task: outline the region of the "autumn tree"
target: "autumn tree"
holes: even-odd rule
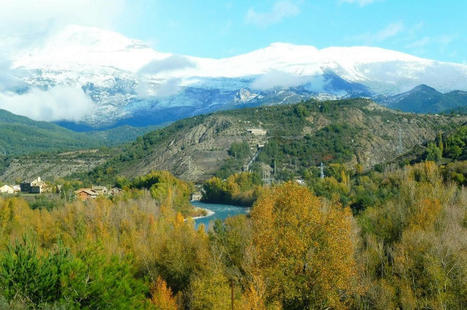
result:
[[[325,206],[306,188],[293,183],[288,183],[267,191],[256,203],[251,213],[253,232],[253,245],[256,256],[255,266],[257,274],[263,278],[266,285],[267,303],[280,302],[284,309],[338,308],[344,308],[348,297],[354,291],[353,282],[356,275],[356,265],[354,259],[354,245],[351,230],[351,213],[349,209],[344,209],[339,206]]]
[[[160,276],[156,281],[151,290],[151,302],[155,305],[157,309],[162,310],[177,310],[177,305],[175,299],[171,290],[167,285],[167,284]]]

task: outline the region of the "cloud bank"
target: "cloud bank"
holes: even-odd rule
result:
[[[108,28],[112,26],[124,12],[128,0],[43,0],[39,1],[33,0],[2,0],[0,3],[0,49],[4,51],[14,52],[20,49],[42,44],[45,38],[67,24],[75,24]]]
[[[197,65],[186,57],[177,55],[173,55],[161,60],[156,60],[152,61],[145,65],[140,69],[138,73],[143,74],[158,74],[158,73],[174,71],[189,68],[195,68]]]
[[[281,22],[285,18],[296,16],[300,13],[300,8],[294,3],[290,1],[277,1],[269,11],[263,12],[257,12],[255,9],[251,8],[247,11],[246,18],[246,22],[249,24],[253,24],[259,26],[264,27]]]
[[[181,84],[182,80],[178,78],[174,78],[163,81],[156,82],[150,81],[144,79],[140,79],[136,88],[134,89],[139,97],[148,99],[155,98],[160,98],[172,96],[178,94],[183,88]]]
[[[251,84],[251,88],[261,90],[265,90],[277,88],[286,88],[298,86],[304,83],[303,78],[299,77],[299,76],[284,72],[280,71],[274,70],[266,73],[260,76],[254,80]]]
[[[250,85],[251,89],[262,90],[266,90],[286,88],[295,87],[301,86],[307,84],[306,87],[307,90],[317,92],[321,92],[326,87],[327,83],[324,78],[320,75],[312,76],[301,76],[281,71],[272,70],[256,78]]]
[[[21,78],[23,74],[22,70],[16,69],[17,70],[11,69],[11,62],[5,57],[0,54],[0,92],[4,92],[9,90],[13,90],[21,88],[26,88],[27,86],[25,82]]]
[[[161,60],[154,60],[143,66],[138,72],[138,84],[136,88],[136,92],[140,97],[147,98],[156,98],[173,96],[179,93],[182,89],[182,80],[179,78],[172,78],[165,80],[154,80],[154,75],[190,68],[195,68],[196,64],[185,56],[173,55]]]
[[[42,90],[35,88],[23,94],[17,94],[12,92],[4,93],[0,93],[0,108],[16,114],[28,117],[34,120],[43,121],[58,121],[62,120],[73,121],[79,121],[91,113],[96,107],[93,101],[84,93],[82,89],[78,87],[59,86],[46,90]]]

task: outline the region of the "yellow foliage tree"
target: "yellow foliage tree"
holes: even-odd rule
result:
[[[331,307],[336,309],[345,308],[347,297],[354,292],[353,281],[356,275],[356,266],[354,258],[354,245],[351,230],[351,213],[349,209],[344,209],[339,206],[324,207],[319,200],[306,188],[290,182],[266,192],[256,203],[251,213],[251,217],[253,229],[253,244],[256,254],[255,269],[263,278],[267,287],[267,299],[270,303],[276,301],[282,303],[283,307],[290,309],[323,308]]]
[[[231,310],[231,291],[228,280],[224,275],[220,269],[219,271],[220,266],[211,266],[211,270],[207,273],[201,274],[193,279],[190,288],[191,295],[190,300],[190,309],[195,310],[213,309],[220,310]]]

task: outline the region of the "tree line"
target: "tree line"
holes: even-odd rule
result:
[[[359,176],[362,180],[354,181],[339,167],[334,167],[335,172],[330,186],[301,185],[293,181],[261,188],[249,216],[243,215],[212,223],[207,232],[204,227],[195,228],[193,221],[184,217],[175,192],[185,193],[184,184],[163,173],[156,172],[125,185],[130,193],[113,200],[102,198],[87,202],[75,201],[53,209],[32,209],[24,199],[14,198],[0,199],[0,304],[4,307],[58,309],[231,309],[233,301],[234,309],[462,309],[467,306],[466,242],[467,238],[467,198],[465,189],[453,179],[446,178],[445,170],[432,161],[391,171]],[[365,198],[357,213],[353,203],[342,198],[346,191],[360,192],[360,187],[376,197]],[[251,176],[233,176],[231,187],[245,185],[245,190],[254,182]],[[333,186],[342,187],[342,192],[333,190]]]

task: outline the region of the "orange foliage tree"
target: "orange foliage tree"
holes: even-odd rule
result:
[[[151,290],[151,302],[155,305],[157,309],[164,310],[177,310],[176,302],[171,290],[166,283],[162,278],[158,277],[157,281],[153,286]]]

